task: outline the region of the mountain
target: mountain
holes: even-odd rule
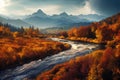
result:
[[[119,24],[118,26],[120,26],[120,18],[120,13],[117,14],[112,16],[113,17],[109,17],[105,19],[104,19],[101,21],[99,22],[102,23],[112,24],[110,25],[115,24]]]
[[[0,14],[0,16],[4,18],[9,19],[9,17],[4,15]]]
[[[26,26],[24,27],[29,27],[31,25],[19,19],[12,19],[0,17],[0,22],[4,23],[5,25],[7,23],[17,27]]]
[[[96,14],[92,14],[84,15],[80,14],[82,15],[77,16],[83,18],[83,19],[87,19],[87,20],[95,22],[93,21],[99,21],[105,18],[105,16],[100,15]]]
[[[91,26],[96,26],[102,29],[103,27],[103,29],[106,28],[114,30],[119,30],[120,28],[120,13],[117,14],[102,20],[101,21],[92,23]]]
[[[48,15],[41,10],[39,8],[39,10],[32,14],[27,16],[25,19],[22,20],[25,21],[25,22],[33,25],[40,28],[45,28],[60,27],[65,27],[70,28],[68,26],[72,27],[70,26],[77,26],[75,25],[80,26],[82,26],[84,23],[84,25],[88,25],[88,23],[90,23],[94,21],[98,21],[104,18],[104,16],[95,14],[87,15],[79,15],[77,16],[73,15],[69,15],[65,12],[59,14],[55,14],[51,16],[49,15]]]
[[[48,15],[46,15],[40,8],[39,10],[31,15],[27,16],[30,17],[48,17]]]
[[[69,15],[65,12],[62,13],[61,12],[59,16],[64,17],[68,17]]]
[[[73,23],[66,25],[62,27],[54,27],[46,28],[41,30],[42,33],[51,33],[49,34],[54,33],[59,33],[59,32],[68,30],[73,27],[79,27],[80,25],[85,26],[91,24],[91,22],[82,22],[78,23]]]
[[[90,24],[91,22],[98,21],[104,18],[104,16],[95,14],[83,15],[75,15],[77,16],[73,15],[70,15],[65,12],[63,12],[59,14],[55,14],[51,16],[46,14],[47,13],[45,13],[40,9],[30,15],[26,16],[25,15],[23,19],[12,19],[1,15],[0,20],[0,22],[4,23],[8,23],[14,26],[20,27],[23,26],[31,26],[31,25],[36,27],[43,28],[51,28],[56,27],[61,28],[68,29],[74,26],[81,26]]]

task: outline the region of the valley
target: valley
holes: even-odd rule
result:
[[[35,5],[28,8],[21,9],[27,12],[20,13],[18,9],[17,15],[16,13],[13,18],[0,14],[0,80],[120,80],[120,13],[116,11],[116,14],[110,13],[108,15],[98,12],[93,8],[93,11],[91,8],[93,7],[91,2],[91,1],[87,0],[80,6],[84,5],[81,9],[79,5],[80,10],[75,11],[77,8],[68,4],[78,4],[71,3],[78,0],[69,0],[70,2],[66,5],[62,5],[61,2],[55,0],[55,4],[63,6],[60,6],[53,5],[51,10],[56,7],[61,12],[51,11],[47,11],[46,6],[42,9],[39,8],[41,5],[35,9],[31,9],[36,7]],[[69,5],[68,10],[61,9],[61,7],[65,7]],[[23,5],[24,1],[22,0],[20,2],[16,2],[12,4],[22,3]],[[47,0],[46,0],[45,4],[53,4]],[[2,5],[4,4],[6,2],[2,1]],[[30,4],[35,2],[30,1],[29,5]],[[3,7],[5,8],[10,5],[10,4]],[[77,14],[78,11],[82,14]],[[7,13],[9,15],[13,14],[9,11],[11,14]],[[21,18],[17,18],[21,16]],[[72,8],[73,10],[69,9]],[[0,9],[1,10],[3,6]],[[12,0],[7,0],[10,1]],[[21,7],[23,6],[18,6]]]

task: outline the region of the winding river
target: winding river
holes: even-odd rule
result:
[[[88,54],[92,51],[99,48],[99,46],[95,44],[89,44],[77,42],[67,40],[55,38],[51,38],[52,40],[61,42],[70,44],[72,47],[71,49],[67,50],[51,56],[49,56],[42,60],[41,59],[33,61],[32,61],[29,63],[25,64],[21,66],[16,67],[16,68],[4,70],[5,71],[0,71],[0,80],[21,80],[25,79],[34,78],[34,77],[42,72],[52,68],[57,64],[59,64],[67,61],[78,56],[82,56],[83,55]]]

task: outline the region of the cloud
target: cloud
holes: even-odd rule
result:
[[[69,13],[77,15],[82,14],[86,14],[84,15],[91,14],[99,14],[93,10],[92,9],[89,1],[86,1],[84,6],[80,8],[78,7],[76,7],[76,9],[70,12]]]
[[[86,0],[9,0],[9,2],[11,2],[14,7],[14,3],[15,5],[18,4],[26,6],[35,6],[42,5],[40,6],[53,5],[59,5],[63,7],[67,7],[70,6],[68,7],[72,6],[70,7],[75,6],[83,6]]]
[[[119,12],[120,12],[120,0],[90,0],[90,2],[92,9],[93,9],[99,13],[107,16],[110,16]]]
[[[76,15],[81,14],[96,14],[96,13],[108,16],[110,16],[119,12],[120,12],[120,0],[1,0],[4,1],[5,5],[0,8],[0,14],[4,14],[10,16],[19,16],[31,14],[39,9],[41,9],[48,14],[52,15],[53,14],[58,14],[62,12],[66,12],[70,14]]]
[[[48,14],[52,15],[53,14],[58,14],[65,11],[65,12],[69,12],[70,14],[70,12],[74,14],[75,14],[75,11],[74,10],[82,8],[85,4],[85,1],[87,0],[5,0],[3,1],[7,4],[4,8],[3,10],[2,8],[2,13],[8,15],[8,16],[12,16],[13,14],[13,16],[17,15],[21,16],[23,15],[27,15],[32,13],[39,9],[41,9]],[[1,13],[1,9],[0,11]]]

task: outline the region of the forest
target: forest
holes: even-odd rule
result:
[[[57,42],[44,38],[45,36],[41,33],[40,32],[38,28],[36,29],[33,27],[28,28],[24,28],[22,27],[18,29],[14,27],[11,27],[11,25],[5,24],[0,23],[0,70],[16,67],[16,66],[21,65],[25,63],[27,63],[34,60],[46,58],[44,57],[49,56],[55,54],[56,54],[64,50],[66,50],[70,48],[71,46],[68,44]]]

